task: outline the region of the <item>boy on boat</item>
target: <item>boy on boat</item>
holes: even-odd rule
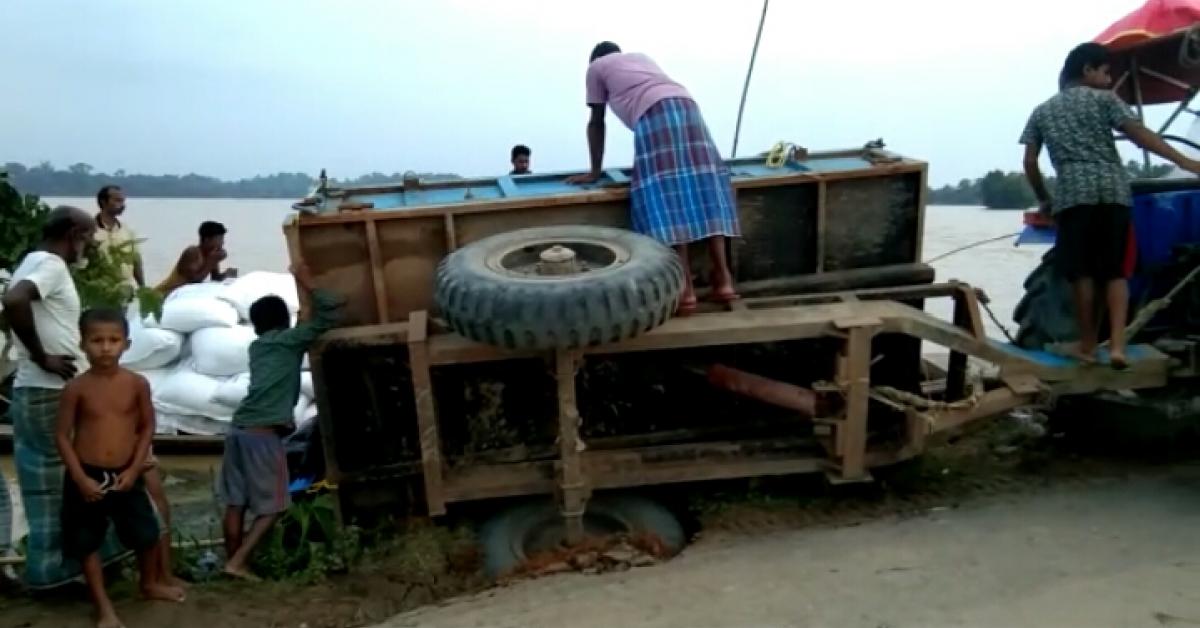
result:
[[[684,87],[668,77],[647,55],[623,52],[613,42],[602,42],[593,49],[586,77],[586,100],[592,112],[587,131],[591,163],[590,173],[569,177],[570,183],[590,183],[600,179],[605,145],[605,105],[611,106],[618,118],[634,132],[635,148],[634,169],[631,184],[631,221],[634,229],[675,247],[685,270],[685,286],[678,305],[678,315],[688,315],[698,306],[688,262],[688,244],[703,240],[707,242],[712,266],[711,284],[713,300],[728,302],[738,298],[726,257],[727,238],[741,235],[730,173],[711,138],[698,106]]]
[[[160,528],[142,478],[156,421],[147,379],[119,366],[119,358],[129,346],[128,323],[122,310],[86,310],[79,321],[83,349],[90,368],[65,386],[58,409],[56,443],[68,473],[63,488],[62,519],[62,555],[81,562],[88,590],[95,608],[98,628],[114,628],[122,625],[106,592],[100,553],[111,521],[122,544],[138,554],[141,593],[148,599],[180,602],[184,600],[184,591],[161,578]]]
[[[289,505],[287,460],[282,438],[294,429],[293,410],[300,395],[300,379],[304,355],[316,339],[336,323],[341,302],[335,294],[316,288],[308,268],[297,264],[291,270],[300,288],[310,294],[314,309],[313,317],[292,327],[290,311],[282,298],[272,295],[257,300],[250,308],[250,318],[258,337],[249,347],[250,381],[248,393],[233,415],[232,429],[226,439],[220,478],[221,492],[227,507],[223,527],[227,560],[224,570],[228,576],[253,580],[247,564],[253,550]],[[254,519],[248,532],[244,527],[247,511]]]
[[[1200,173],[1200,162],[1187,158],[1166,144],[1160,137],[1146,128],[1111,89],[1110,52],[1101,44],[1085,43],[1070,51],[1060,75],[1060,91],[1034,110],[1019,141],[1025,145],[1024,170],[1043,212],[1052,212],[1058,228],[1056,247],[1061,272],[1071,282],[1080,338],[1076,358],[1094,363],[1098,340],[1096,286],[1103,287],[1110,323],[1110,364],[1117,369],[1127,368],[1125,328],[1128,304],[1128,289],[1123,265],[1128,244],[1132,199],[1129,176],[1118,153],[1112,131],[1122,131],[1135,144],[1166,159],[1193,173]],[[1056,194],[1052,201],[1038,164],[1042,146],[1046,146],[1057,175]]]

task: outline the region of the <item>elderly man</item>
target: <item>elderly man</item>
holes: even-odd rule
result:
[[[711,138],[698,106],[685,88],[666,75],[647,55],[623,52],[613,42],[602,42],[593,49],[586,77],[586,102],[592,110],[587,132],[591,161],[591,172],[567,179],[573,183],[594,183],[601,175],[605,141],[605,120],[606,104],[634,134],[635,154],[631,190],[631,220],[633,228],[676,248],[685,269],[689,269],[688,244],[702,240],[707,242],[712,264],[712,299],[726,303],[738,299],[726,256],[726,238],[741,235],[730,173]],[[684,316],[695,310],[697,303],[689,271],[677,311]]]
[[[23,503],[29,525],[25,582],[31,588],[46,588],[60,585],[80,575],[80,565],[62,559],[60,516],[65,469],[55,444],[56,415],[62,387],[84,366],[78,325],[82,307],[68,267],[80,261],[94,237],[96,224],[91,216],[76,207],[58,207],[48,213],[39,246],[24,257],[14,272],[3,300],[4,312],[14,334],[18,362],[10,409],[14,431],[14,459]]]

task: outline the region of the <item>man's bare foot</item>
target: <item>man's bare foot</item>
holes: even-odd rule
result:
[[[1116,370],[1125,370],[1129,368],[1128,360],[1123,352],[1110,352],[1109,361],[1112,368]]]
[[[227,564],[222,571],[226,576],[237,579],[252,582],[260,582],[262,579],[252,573],[247,569],[243,567],[231,566]]]
[[[178,588],[182,590],[186,590],[188,588],[189,584],[185,581],[173,575],[169,575],[167,578],[168,585]]]
[[[97,619],[96,624],[96,628],[124,628],[124,625],[116,615],[115,612],[110,610],[109,612],[100,614]]]
[[[181,602],[185,601],[186,597],[184,590],[180,587],[173,586],[168,584],[153,583],[142,586],[142,595],[145,599],[150,600],[177,602]]]

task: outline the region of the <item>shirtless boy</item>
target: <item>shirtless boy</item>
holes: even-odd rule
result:
[[[148,382],[143,377],[119,366],[120,355],[129,348],[128,327],[122,311],[97,309],[84,312],[80,320],[81,343],[91,368],[65,386],[58,411],[56,442],[67,470],[62,509],[63,554],[80,561],[95,610],[98,628],[122,627],[106,591],[99,552],[111,519],[121,543],[138,554],[141,593],[149,599],[183,602],[183,590],[163,581],[159,567],[160,529],[142,479],[154,429],[155,419]]]

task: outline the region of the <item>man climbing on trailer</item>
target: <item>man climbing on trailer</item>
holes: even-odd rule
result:
[[[726,256],[726,238],[741,235],[730,173],[711,138],[698,107],[685,88],[668,77],[647,55],[623,52],[613,42],[602,42],[593,49],[586,77],[586,94],[591,113],[587,133],[591,162],[590,172],[567,179],[572,183],[591,183],[600,179],[605,145],[605,107],[610,104],[617,117],[634,132],[635,155],[631,189],[631,221],[634,229],[675,247],[686,272],[688,268],[688,244],[702,240],[707,241],[713,269],[711,279],[712,299],[725,303],[738,299]],[[690,272],[685,273],[685,284],[676,313],[686,315],[696,310],[697,302]]]
[[[1112,130],[1122,131],[1133,143],[1170,161],[1190,172],[1200,174],[1200,162],[1187,158],[1166,144],[1160,137],[1145,127],[1110,89],[1111,84],[1109,51],[1098,43],[1084,43],[1069,52],[1060,75],[1060,91],[1034,110],[1019,141],[1025,145],[1024,170],[1043,212],[1052,212],[1058,228],[1057,246],[1062,274],[1072,283],[1075,309],[1080,335],[1076,358],[1093,363],[1099,340],[1095,291],[1098,284],[1104,287],[1110,326],[1109,364],[1118,369],[1127,368],[1125,329],[1129,297],[1124,262],[1128,244],[1132,200],[1129,177],[1119,156]],[[1058,177],[1055,196],[1052,201],[1037,162],[1045,145]]]

